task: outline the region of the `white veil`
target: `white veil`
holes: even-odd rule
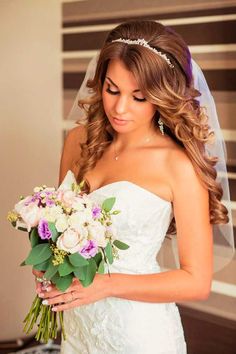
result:
[[[205,107],[209,119],[208,123],[215,134],[215,142],[213,143],[206,144],[206,150],[210,156],[217,156],[219,159],[215,167],[217,172],[217,180],[221,183],[223,190],[223,204],[227,207],[228,211],[229,222],[226,224],[217,224],[213,225],[214,255],[214,273],[220,270],[224,267],[232,260],[235,251],[234,244],[232,214],[229,189],[229,184],[227,175],[226,160],[227,160],[225,143],[222,134],[219,123],[214,100],[202,71],[195,61],[192,58],[192,67],[194,82],[194,87],[201,92],[201,96],[198,98],[201,107]],[[78,100],[90,96],[91,92],[86,85],[88,80],[94,77],[98,58],[100,53],[97,53],[91,60],[89,63],[84,80],[77,94],[73,105],[67,119],[72,119],[82,124],[87,124],[86,112],[78,106]],[[177,246],[177,238],[172,236],[170,240],[167,236],[158,255],[158,261],[163,268],[172,268],[180,265],[179,264]]]

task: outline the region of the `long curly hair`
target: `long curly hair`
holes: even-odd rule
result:
[[[87,81],[87,87],[91,90],[92,94],[89,98],[78,101],[79,106],[85,110],[87,122],[86,126],[87,136],[87,141],[81,144],[81,155],[78,162],[79,166],[77,181],[81,182],[85,174],[94,167],[112,141],[115,133],[104,111],[102,99],[102,89],[109,61],[113,59],[120,59],[134,75],[141,91],[146,99],[156,106],[156,112],[153,118],[153,125],[155,129],[159,129],[158,120],[160,116],[164,124],[165,134],[169,135],[175,142],[185,149],[186,153],[193,165],[198,176],[209,193],[209,202],[210,224],[225,224],[229,221],[227,208],[221,202],[223,192],[221,184],[216,181],[217,173],[214,167],[218,161],[217,157],[207,156],[205,149],[205,144],[214,138],[214,132],[210,130],[208,123],[208,117],[196,98],[202,94],[193,87],[193,81],[191,63],[191,57],[188,47],[180,35],[170,28],[151,20],[132,20],[119,25],[109,32],[100,52],[94,78]],[[132,39],[144,38],[150,45],[166,55],[174,66],[174,69],[168,65],[167,61],[149,49],[139,45],[131,45],[124,43],[111,41],[119,38]],[[171,234],[176,233],[176,226],[174,216],[166,233]],[[83,190],[87,193],[91,192],[89,182],[85,180]]]

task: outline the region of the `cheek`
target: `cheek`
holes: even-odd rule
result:
[[[144,104],[139,104],[141,105],[137,106],[137,112],[140,117],[144,117],[149,118],[151,119],[155,113],[156,109],[155,110],[155,106],[147,104],[148,105]]]

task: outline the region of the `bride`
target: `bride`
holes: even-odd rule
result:
[[[80,99],[79,104],[85,115],[78,120],[79,125],[67,134],[61,159],[60,184],[68,171],[73,170],[78,182],[85,180],[84,191],[95,198],[114,195],[117,201],[116,207],[122,211],[114,220],[119,238],[129,244],[130,248],[111,267],[111,275],[97,273],[92,284],[85,289],[76,278],[72,285],[65,293],[61,293],[52,286],[44,290],[39,282],[36,289],[49,305],[54,304],[54,311],[66,310],[64,315],[67,340],[62,341],[61,353],[118,354],[183,354],[187,352],[183,330],[176,302],[202,300],[206,299],[210,293],[213,269],[213,224],[228,224],[228,209],[222,203],[222,186],[216,180],[216,169],[217,157],[207,154],[206,144],[210,142],[214,134],[208,124],[206,113],[200,106],[198,98],[201,94],[194,86],[191,57],[188,47],[180,36],[171,29],[153,21],[129,21],[118,26],[109,33],[95,64],[95,72],[87,82],[88,95]],[[177,234],[179,265],[178,269],[162,270],[157,262],[156,257],[167,234]]]

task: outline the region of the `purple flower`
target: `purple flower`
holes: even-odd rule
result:
[[[42,219],[39,222],[38,227],[38,231],[40,238],[44,240],[46,239],[50,239],[52,237],[52,233],[50,229],[49,230],[48,222],[46,220]]]
[[[97,254],[98,248],[98,247],[95,241],[91,240],[88,240],[87,244],[78,252],[85,258],[89,258],[93,257]]]
[[[101,211],[102,209],[98,206],[96,206],[92,208],[92,215],[94,219],[96,219],[100,217],[101,215]]]
[[[46,198],[46,206],[50,207],[55,205],[55,201],[49,198]]]

